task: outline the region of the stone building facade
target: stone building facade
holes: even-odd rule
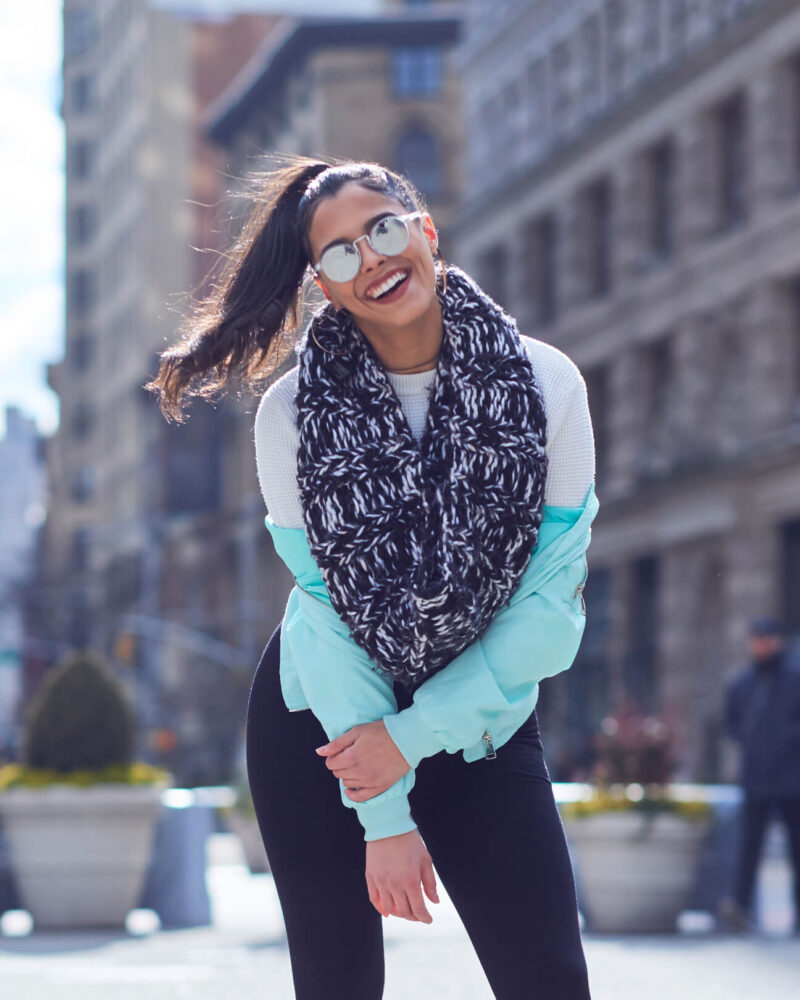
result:
[[[688,780],[733,780],[734,750],[723,735],[723,691],[726,680],[746,661],[747,623],[752,614],[771,612],[782,617],[791,635],[800,635],[800,8],[785,0],[593,0],[484,3],[474,0],[459,56],[464,92],[467,184],[464,208],[452,231],[456,259],[517,317],[522,331],[554,344],[574,359],[586,378],[597,447],[597,490],[601,505],[590,548],[586,634],[573,669],[542,685],[540,705],[556,777],[567,778],[591,761],[590,739],[608,708],[632,694],[647,709],[671,712],[680,723],[680,776]]]
[[[375,18],[320,17],[289,21],[265,39],[262,48],[234,82],[207,111],[206,120],[211,138],[226,149],[229,174],[236,179],[272,163],[260,154],[305,154],[377,161],[407,174],[423,193],[435,218],[445,230],[452,220],[463,187],[460,85],[452,66],[452,49],[460,33],[461,16],[448,5],[433,4],[394,8]]]
[[[213,18],[173,11],[168,0],[68,0],[64,4],[63,114],[66,137],[66,338],[64,358],[49,367],[48,381],[59,397],[61,418],[57,432],[45,444],[49,492],[32,632],[58,644],[94,646],[136,675],[143,726],[175,726],[178,709],[186,715],[186,730],[197,731],[201,710],[195,695],[204,662],[212,662],[216,643],[236,647],[248,637],[251,658],[266,628],[242,591],[246,579],[255,591],[252,561],[237,538],[255,527],[255,474],[243,481],[225,449],[226,417],[198,408],[186,426],[168,425],[144,385],[157,371],[159,353],[174,342],[188,292],[201,278],[193,245],[209,246],[207,205],[219,201],[223,187],[216,150],[197,124],[204,108],[224,89],[279,18],[255,14]],[[178,646],[191,674],[189,681],[167,669]],[[224,544],[198,549],[185,541],[192,534],[224,539]],[[176,576],[186,581],[180,602],[166,603]],[[210,667],[219,700],[229,688]],[[180,705],[170,705],[171,693],[183,683]],[[178,636],[172,627],[180,622],[188,631]]]

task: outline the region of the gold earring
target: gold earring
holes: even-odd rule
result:
[[[310,332],[313,339],[319,348],[325,353],[335,356],[345,356],[350,354],[350,351],[342,351],[340,352],[325,348],[319,341],[312,327]]]
[[[437,248],[438,259],[441,266],[442,280],[442,295],[446,295],[447,280],[445,263],[440,251],[439,252]]]

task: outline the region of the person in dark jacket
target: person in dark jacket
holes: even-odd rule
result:
[[[789,840],[792,866],[795,915],[794,933],[800,933],[800,669],[790,658],[781,626],[774,618],[758,618],[751,623],[749,642],[751,665],[731,681],[726,692],[725,715],[727,735],[740,745],[739,782],[744,793],[740,819],[735,881],[732,895],[720,901],[718,913],[724,926],[729,930],[744,931],[757,928],[752,912],[755,883],[766,831],[772,818],[779,818],[785,825]]]

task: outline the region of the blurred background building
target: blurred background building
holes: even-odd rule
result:
[[[727,672],[741,665],[749,616],[767,611],[780,614],[795,636],[800,631],[800,7],[784,0],[648,0],[599,0],[490,4],[471,2],[464,44],[459,53],[465,105],[465,202],[455,232],[456,258],[519,319],[521,330],[558,346],[577,362],[587,381],[597,446],[597,490],[601,505],[589,555],[587,630],[574,668],[542,686],[540,708],[559,774],[587,760],[590,739],[611,702],[626,693],[651,710],[673,708],[685,722],[682,775],[695,780],[731,779],[730,761],[722,759],[721,693]]]
[[[220,14],[219,5],[161,0],[65,0],[63,116],[66,128],[66,339],[64,359],[49,368],[49,383],[59,396],[62,422],[46,446],[49,494],[35,597],[27,606],[27,631],[51,642],[52,662],[62,645],[92,645],[110,656],[135,693],[146,751],[164,757],[183,783],[226,781],[240,744],[247,691],[262,648],[281,615],[291,578],[272,550],[257,482],[252,427],[257,400],[230,398],[215,406],[196,404],[184,425],[167,424],[143,384],[157,372],[157,354],[172,343],[193,295],[201,295],[210,267],[237,231],[242,216],[233,205],[242,174],[257,167],[261,151],[317,151],[382,160],[409,172],[444,217],[458,205],[460,143],[458,90],[445,54],[456,42],[459,22],[455,15],[375,3],[376,14],[349,15],[349,3],[336,4],[336,17],[287,18],[284,5],[264,3],[262,12]],[[27,666],[30,688],[48,664],[31,652]]]
[[[35,636],[27,635],[24,613],[26,595],[31,568],[35,563],[39,530],[45,515],[45,474],[42,442],[33,419],[27,417],[14,407],[5,407],[5,435],[0,441],[0,752],[17,744],[19,729],[19,710],[24,698],[24,676],[23,667],[25,656],[43,652]]]
[[[286,16],[287,4],[247,2],[247,13],[207,0],[64,0],[64,118],[66,126],[66,346],[48,377],[61,402],[61,428],[45,445],[49,499],[26,609],[26,631],[44,642],[25,658],[30,679],[49,666],[46,650],[87,643],[109,655],[135,688],[149,746],[185,783],[226,780],[243,724],[245,699],[260,650],[281,615],[290,578],[271,548],[256,478],[252,428],[257,399],[194,406],[185,426],[167,424],[142,386],[156,372],[158,352],[172,343],[192,293],[201,294],[215,256],[239,230],[245,174],[264,166],[261,154],[297,152],[378,160],[404,172],[421,188],[440,227],[444,258],[466,269],[517,318],[522,332],[552,343],[573,358],[587,379],[597,450],[600,509],[589,554],[587,631],[575,666],[542,685],[539,707],[552,777],[566,781],[591,762],[591,739],[605,713],[625,694],[649,710],[670,709],[684,719],[682,778],[732,780],[722,732],[722,683],[743,659],[748,618],[773,611],[800,637],[800,159],[800,8],[786,0],[477,0],[455,3],[329,3],[323,13]]]

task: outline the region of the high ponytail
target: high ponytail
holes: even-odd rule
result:
[[[224,268],[210,295],[198,304],[183,326],[181,341],[161,354],[159,372],[144,388],[156,394],[165,418],[183,422],[182,404],[186,395],[214,400],[234,376],[240,376],[247,385],[269,374],[290,353],[303,312],[303,281],[309,258],[297,222],[298,206],[310,182],[331,165],[326,161],[295,156],[289,165],[265,174],[251,174],[254,190],[246,194],[255,204],[233,248],[226,254]]]
[[[219,282],[186,322],[181,342],[160,355],[159,374],[144,387],[158,395],[160,408],[167,419],[183,422],[182,401],[188,395],[213,400],[238,375],[250,387],[270,374],[291,351],[304,310],[303,281],[311,253],[309,230],[319,200],[334,196],[343,185],[351,181],[395,198],[410,211],[426,209],[423,197],[407,178],[375,162],[312,159],[304,156],[290,156],[289,165],[264,174],[250,174],[256,189],[248,194],[256,203],[235,245],[226,256],[226,263]]]

